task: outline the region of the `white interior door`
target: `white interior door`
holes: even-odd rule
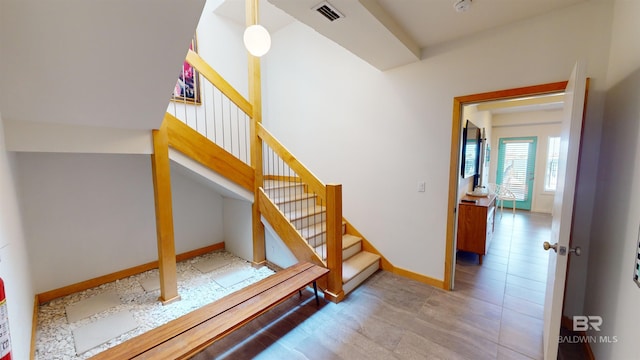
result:
[[[544,313],[544,349],[545,359],[557,359],[558,342],[562,313],[563,301],[567,267],[567,257],[569,253],[570,234],[572,221],[576,180],[585,96],[586,84],[586,71],[584,63],[579,61],[574,68],[567,86],[564,104],[558,172],[558,181],[554,201],[550,244],[557,244],[557,252],[550,250]]]

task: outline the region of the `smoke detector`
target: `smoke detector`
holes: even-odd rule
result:
[[[472,2],[472,0],[457,0],[453,5],[454,9],[458,12],[463,12],[467,11],[470,7]]]

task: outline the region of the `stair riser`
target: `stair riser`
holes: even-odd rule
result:
[[[302,209],[306,209],[308,207],[312,207],[316,206],[315,202],[315,198],[311,198],[307,199],[299,200],[277,204],[280,210],[285,213],[294,211],[298,211]]]
[[[307,237],[307,242],[308,242],[310,246],[314,247],[314,248],[322,245],[326,243],[326,232],[322,232],[324,233],[308,238]]]
[[[362,244],[363,243],[359,242],[357,244],[353,245],[348,248],[343,249],[342,257],[343,261],[348,259],[361,251],[362,251]],[[326,250],[326,246],[325,245],[318,247],[314,248],[315,251],[325,262],[327,257]]]
[[[320,223],[326,221],[326,213],[322,212],[314,215],[299,219],[292,221],[292,224],[297,228],[295,229],[300,229]]]
[[[380,263],[381,262],[377,261],[371,265],[359,274],[353,278],[349,281],[343,284],[343,290],[345,295],[349,293],[355,289],[359,285],[376,272],[380,267]]]
[[[362,242],[358,242],[357,244],[345,249],[343,249],[343,261],[348,259],[361,251],[362,251]]]
[[[293,197],[297,195],[301,195],[305,193],[304,185],[298,185],[296,186],[291,186],[280,188],[266,189],[265,192],[270,198]]]

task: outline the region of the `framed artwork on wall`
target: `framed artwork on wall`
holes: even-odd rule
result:
[[[173,101],[198,105],[201,104],[200,83],[199,72],[192,67],[188,62],[184,61],[172,94],[171,100]],[[195,34],[190,45],[190,50],[191,50],[197,53],[197,40]]]

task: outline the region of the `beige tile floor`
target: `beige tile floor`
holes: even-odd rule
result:
[[[305,292],[302,298],[296,296],[195,356],[195,360],[212,359],[458,359],[542,359],[542,324],[547,258],[541,244],[549,237],[551,216],[518,211],[514,217],[509,213],[496,219],[496,229],[489,253],[485,258],[482,266],[477,265],[477,255],[460,253],[456,267],[456,290],[451,292],[438,289],[383,271],[378,272],[339,304],[321,302],[320,308],[316,308],[311,292]]]

